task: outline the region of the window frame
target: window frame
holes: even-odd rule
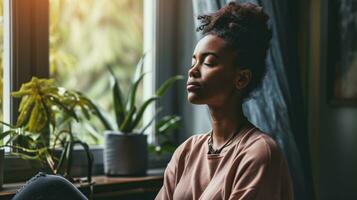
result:
[[[4,41],[3,64],[3,121],[12,124],[16,123],[18,106],[19,101],[11,96],[11,92],[19,89],[22,83],[29,81],[33,76],[42,77],[48,77],[49,71],[49,60],[47,59],[49,55],[49,39],[48,14],[48,0],[3,0],[4,26],[3,30],[4,32],[3,43]],[[4,177],[5,183],[17,176],[26,177],[26,175],[31,174],[31,168],[28,161],[24,161],[16,156],[8,156],[6,152],[4,167]],[[15,168],[16,173],[7,173]]]
[[[45,59],[49,57],[49,35],[48,0],[29,0],[25,1],[19,0],[4,0],[4,63],[3,67],[4,73],[4,91],[3,95],[4,101],[3,105],[4,117],[4,122],[13,124],[16,122],[18,106],[18,100],[10,96],[11,91],[19,90],[22,83],[29,81],[34,76],[45,78],[49,76],[49,59]]]
[[[143,91],[143,99],[149,99],[155,91],[155,85],[156,85],[154,81],[156,76],[157,70],[151,66],[155,66],[157,61],[156,57],[157,35],[156,37],[157,31],[157,15],[154,14],[157,12],[157,5],[156,0],[144,0],[143,13],[144,11],[144,20],[143,49],[144,54],[145,52],[144,67],[144,72],[152,72],[145,75],[143,80],[143,84],[146,88]],[[149,123],[152,117],[152,113],[156,113],[156,108],[152,103],[147,109],[143,116],[143,124]],[[152,143],[155,139],[154,134],[148,134],[148,141]],[[154,127],[152,124],[146,131],[152,132],[154,131]],[[153,124],[156,122],[154,120]]]
[[[176,32],[176,26],[179,20],[177,18],[179,10],[178,9],[179,0],[144,0],[144,53],[146,53],[144,67],[145,71],[150,72],[144,79],[144,84],[148,89],[144,89],[144,99],[151,97],[155,92],[156,88],[160,86],[164,81],[175,74],[178,74],[179,70],[177,68],[177,61],[175,58],[177,51],[175,48],[178,36]],[[144,115],[144,124],[150,121],[153,115],[159,107],[165,108],[158,115],[159,118],[165,115],[176,113],[178,113],[177,106],[174,105],[177,98],[175,91],[178,88],[174,85],[162,98],[149,108]],[[149,134],[149,142],[152,143],[155,141],[155,134]],[[147,131],[154,133],[154,127],[155,121]]]

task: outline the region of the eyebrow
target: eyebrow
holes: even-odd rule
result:
[[[211,55],[217,58],[219,58],[219,55],[217,53],[213,52],[205,52],[201,54],[203,57],[207,57],[207,56]],[[191,57],[195,58],[195,54]]]

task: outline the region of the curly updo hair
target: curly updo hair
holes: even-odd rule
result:
[[[232,2],[217,11],[209,15],[201,15],[196,18],[201,22],[196,31],[202,31],[203,35],[215,35],[226,41],[238,53],[236,61],[238,66],[243,69],[249,69],[252,73],[252,79],[247,87],[243,96],[244,99],[250,95],[252,91],[259,87],[266,72],[266,67],[265,62],[267,51],[270,46],[270,42],[272,35],[272,33],[268,26],[269,16],[263,11],[262,7],[249,3],[240,4]]]

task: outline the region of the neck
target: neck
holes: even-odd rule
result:
[[[226,141],[230,139],[233,135],[237,133],[242,126],[245,120],[245,118],[242,111],[242,106],[243,105],[234,103],[232,104],[226,104],[222,106],[209,106],[209,108],[211,116],[212,130],[213,132],[212,136],[213,146],[215,149],[220,147],[226,143]]]

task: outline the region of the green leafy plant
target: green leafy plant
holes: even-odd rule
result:
[[[137,101],[137,93],[138,87],[144,77],[146,73],[143,73],[143,63],[144,55],[140,60],[136,68],[136,74],[133,79],[130,87],[130,91],[128,95],[124,96],[120,87],[119,82],[116,77],[112,69],[108,67],[111,77],[111,86],[113,97],[113,101],[115,117],[115,124],[111,123],[106,116],[100,108],[94,104],[93,105],[100,120],[103,124],[107,130],[112,130],[119,131],[125,134],[132,133],[135,131],[139,133],[143,133],[153,120],[150,120],[149,124],[146,124],[141,130],[137,131],[139,123],[142,119],[144,113],[150,104],[156,101],[165,94],[172,84],[179,80],[183,79],[183,76],[179,75],[171,77],[162,83],[153,96],[143,101],[143,103],[137,107],[136,105]]]
[[[158,154],[165,153],[173,153],[176,148],[176,144],[171,140],[173,140],[172,135],[173,131],[177,129],[181,120],[180,116],[174,115],[167,115],[169,116],[165,116],[157,122],[155,124],[155,143],[148,146],[150,151]]]
[[[72,160],[72,153],[75,145],[79,145],[83,147],[86,152],[88,161],[88,180],[90,181],[91,170],[93,159],[89,151],[88,145],[77,138],[71,130],[71,123],[78,123],[82,117],[89,119],[91,115],[94,111],[89,99],[88,99],[78,92],[67,90],[54,84],[54,80],[50,79],[40,79],[34,76],[29,82],[22,84],[19,91],[12,92],[12,96],[21,99],[19,106],[19,114],[17,120],[16,125],[12,125],[2,122],[1,123],[7,127],[1,134],[1,139],[8,137],[7,142],[3,145],[13,148],[17,154],[26,159],[33,159],[38,160],[43,164],[47,165],[53,174],[62,174],[67,177],[70,177],[70,172]],[[64,149],[59,157],[55,155],[54,150],[60,146]]]

